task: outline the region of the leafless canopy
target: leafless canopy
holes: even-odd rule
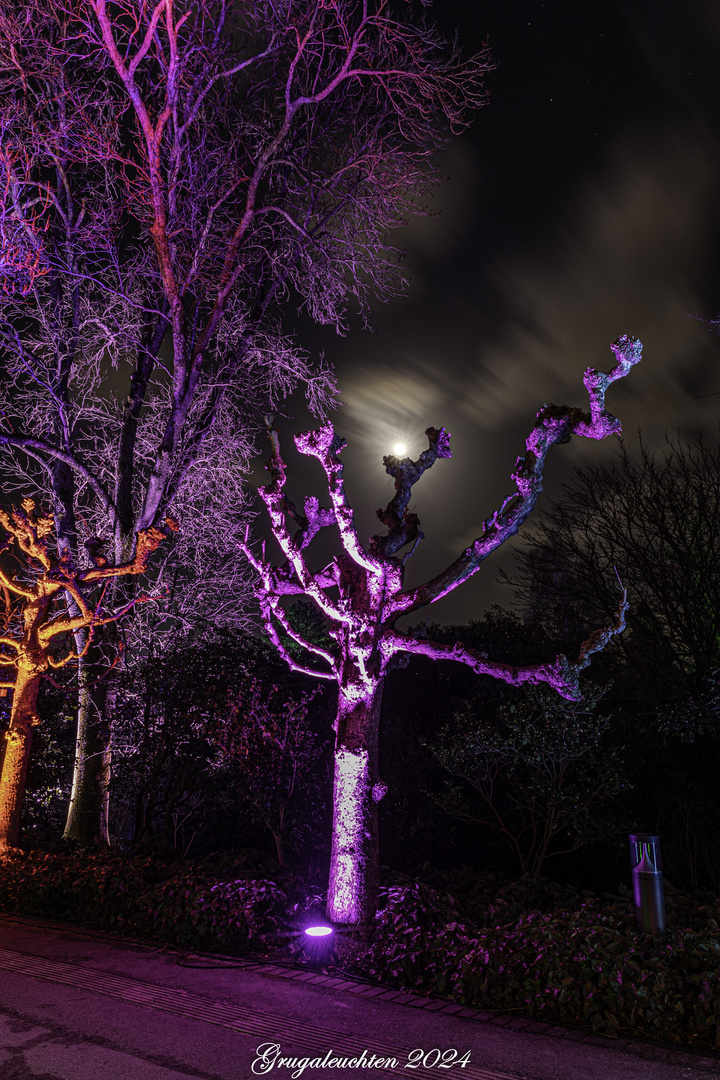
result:
[[[391,6],[388,0],[157,0],[84,0],[68,5],[44,0],[0,1],[0,360],[4,368],[0,443],[27,472],[17,482],[52,488],[60,543],[76,549],[80,515],[92,531],[112,534],[118,560],[138,530],[151,526],[177,501],[187,511],[178,552],[192,565],[210,528],[209,486],[222,523],[215,539],[227,533],[246,508],[233,475],[247,465],[257,407],[271,408],[298,385],[304,386],[312,409],[321,414],[336,393],[331,373],[290,344],[280,322],[290,300],[316,320],[343,329],[350,309],[367,314],[370,296],[389,297],[402,283],[402,273],[388,233],[417,211],[434,180],[429,160],[442,141],[483,101],[482,78],[489,65],[486,53],[465,62],[421,17],[412,22],[410,3]]]

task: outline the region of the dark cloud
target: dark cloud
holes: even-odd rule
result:
[[[546,401],[582,406],[584,368],[612,366],[610,343],[622,333],[639,337],[645,345],[643,364],[612,390],[608,402],[631,439],[640,425],[649,444],[660,445],[665,430],[717,429],[720,404],[720,343],[707,324],[720,306],[720,93],[716,91],[720,24],[716,0],[679,5],[666,0],[645,4],[576,5],[575,0],[498,2],[442,7],[446,21],[457,16],[461,34],[484,36],[485,19],[501,66],[491,82],[491,106],[477,118],[471,133],[451,143],[439,166],[450,178],[432,201],[440,216],[413,220],[395,239],[406,248],[411,285],[407,296],[377,309],[375,335],[354,333],[342,340],[322,334],[318,340],[338,369],[345,403],[336,424],[348,439],[346,476],[361,537],[377,530],[374,511],[392,492],[380,459],[400,440],[419,453],[425,427],[445,425],[453,434],[453,460],[439,462],[417,487],[415,505],[428,538],[408,567],[411,582],[437,572],[479,533],[481,523],[511,491],[510,474],[538,408]],[[511,599],[495,585],[495,567],[489,565],[468,585],[433,609],[432,618],[457,621],[480,616],[490,602]],[[577,440],[550,455],[546,488],[553,495],[573,464],[608,457],[613,447]]]
[[[627,131],[610,149],[604,171],[578,190],[564,217],[556,222],[553,247],[499,263],[491,270],[505,299],[506,322],[489,341],[477,342],[477,364],[462,406],[470,422],[488,430],[501,427],[516,413],[527,415],[541,400],[574,400],[583,369],[588,365],[605,367],[611,358],[606,346],[623,332],[641,338],[646,349],[643,364],[619,393],[624,401],[623,417],[626,428],[684,426],[710,419],[710,405],[700,406],[697,395],[720,388],[719,343],[699,316],[708,310],[703,280],[718,236],[712,224],[720,186],[720,156],[717,145],[707,132],[659,128],[654,131]]]

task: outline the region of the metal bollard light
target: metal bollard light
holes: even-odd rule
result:
[[[639,930],[652,934],[656,937],[662,937],[666,930],[666,916],[659,837],[652,834],[638,833],[629,835],[635,911]]]

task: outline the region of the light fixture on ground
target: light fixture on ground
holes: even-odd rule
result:
[[[307,927],[304,931],[306,935],[312,938],[320,938],[330,936],[333,932],[333,928],[326,925],[315,925]]]
[[[313,967],[324,968],[329,964],[338,965],[338,959],[335,948],[336,928],[327,918],[322,910],[315,903],[311,908],[299,913],[295,921],[296,930],[292,936],[294,940],[289,943],[293,960]]]
[[[655,834],[643,833],[629,834],[635,913],[639,930],[659,938],[663,937],[666,931],[666,917],[664,891],[659,836]]]

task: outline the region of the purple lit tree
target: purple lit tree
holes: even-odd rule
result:
[[[617,363],[608,374],[588,368],[583,379],[590,398],[590,412],[546,404],[540,411],[512,476],[516,489],[484,524],[483,532],[448,568],[416,588],[403,589],[404,563],[422,537],[417,516],[408,510],[413,486],[438,458],[450,457],[450,435],[443,429],[428,428],[428,447],[416,461],[389,456],[382,459],[395,484],[395,497],[377,515],[388,531],[372,537],[365,549],[358,538],[344,487],[340,453],[346,444],[329,423],[317,431],[299,433],[295,440],[299,452],[317,458],[326,474],[331,507],[323,509],[315,497],[307,498],[301,513],[284,492],[285,474],[277,430],[271,428],[272,455],[268,463],[270,482],[259,490],[270,516],[272,531],[287,561],[278,567],[253,552],[246,539],[243,549],[258,576],[257,594],[265,624],[275,646],[293,669],[338,683],[333,802],[333,829],[327,916],[340,924],[360,925],[373,915],[379,862],[377,804],[387,790],[378,775],[379,718],[385,674],[398,657],[409,654],[464,663],[473,670],[515,685],[545,683],[569,700],[579,699],[579,676],[594,654],[625,627],[626,599],[624,595],[614,624],[592,634],[583,644],[576,661],[561,655],[546,664],[515,668],[458,644],[447,646],[395,628],[398,621],[449,594],[472,576],[487,556],[517,531],[531,512],[541,492],[545,458],[550,447],[578,435],[598,440],[621,431],[620,421],[605,409],[605,394],[611,383],[625,376],[641,357],[641,343],[624,336],[612,346]],[[309,599],[329,622],[334,648],[319,647],[297,633],[281,603],[285,598],[300,595]],[[336,526],[341,549],[330,565],[318,572],[310,571],[304,552],[321,528]],[[321,664],[311,669],[290,654],[282,637],[293,639]],[[413,545],[403,557],[397,553]]]
[[[201,613],[220,624],[242,619],[249,589],[232,540],[245,525],[244,484],[258,417],[302,386],[316,415],[322,415],[336,394],[332,375],[322,363],[312,364],[284,333],[284,313],[300,306],[317,322],[343,328],[349,306],[366,317],[371,297],[387,298],[405,283],[388,234],[423,209],[423,198],[436,183],[431,156],[483,101],[482,79],[489,66],[485,52],[465,62],[408,3],[400,15],[386,0],[86,0],[58,5],[49,0],[0,0],[0,440],[9,465],[7,490],[38,490],[52,500],[60,550],[76,556],[84,530],[110,537],[116,564],[127,558],[138,532],[160,522],[169,508],[184,522],[173,566],[175,615],[187,626]],[[93,743],[91,715],[104,713],[103,699],[90,689],[92,656],[78,632],[81,700],[74,795],[65,835],[86,842],[108,840],[102,825],[109,738],[101,723]]]

